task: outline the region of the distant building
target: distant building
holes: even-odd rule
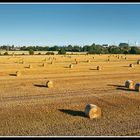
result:
[[[103,47],[109,47],[109,44],[102,44]]]

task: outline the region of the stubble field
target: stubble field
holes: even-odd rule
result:
[[[0,129],[0,136],[140,136],[140,93],[136,91],[125,88],[124,84],[127,79],[134,80],[135,83],[140,82],[140,66],[136,63],[140,56],[138,55],[119,55],[119,60],[117,55],[110,55],[110,61],[108,61],[109,55],[53,55],[49,56],[45,55],[28,56],[0,56]],[[100,119],[90,119],[84,115],[85,108],[88,103],[95,104],[100,107],[102,111],[102,115]],[[54,88],[47,88],[45,85],[48,80],[53,80]],[[17,70],[21,72],[21,76],[15,76]],[[101,67],[101,71],[96,69],[97,65]],[[133,68],[129,67],[130,63],[134,64]],[[73,68],[69,68],[69,64],[73,64]],[[33,68],[27,68],[30,63]],[[90,59],[90,63],[86,61]],[[42,66],[43,62],[46,66]]]

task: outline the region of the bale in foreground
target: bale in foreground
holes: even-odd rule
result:
[[[135,86],[135,90],[139,92],[140,92],[140,83],[136,83]]]
[[[87,104],[85,110],[85,116],[89,117],[90,119],[99,118],[101,117],[101,108],[93,104]]]
[[[128,89],[133,89],[134,85],[134,82],[131,80],[127,80],[125,83],[125,87],[130,88]]]
[[[46,82],[46,87],[51,88],[53,87],[53,82],[49,80],[49,81]]]

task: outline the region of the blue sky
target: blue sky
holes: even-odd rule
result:
[[[80,45],[82,46],[87,44],[89,45],[93,43],[100,44],[114,44],[118,45],[121,42],[128,42],[132,44],[136,42],[140,45],[140,4],[98,4],[92,3],[94,4],[0,4],[0,45],[7,44],[12,45],[12,44],[21,46],[24,45],[43,45],[43,46],[47,45],[51,46],[56,45],[70,45],[68,44],[76,45]]]

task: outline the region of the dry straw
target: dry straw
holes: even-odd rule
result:
[[[87,104],[85,110],[85,116],[89,117],[91,119],[100,118],[101,116],[101,108],[97,106],[94,104]]]
[[[140,83],[136,83],[135,86],[135,90],[139,92],[140,92]]]
[[[128,89],[133,89],[134,87],[134,82],[131,80],[127,80],[125,83],[125,87],[130,88]]]
[[[46,87],[51,88],[53,87],[53,82],[49,80],[46,82]]]

